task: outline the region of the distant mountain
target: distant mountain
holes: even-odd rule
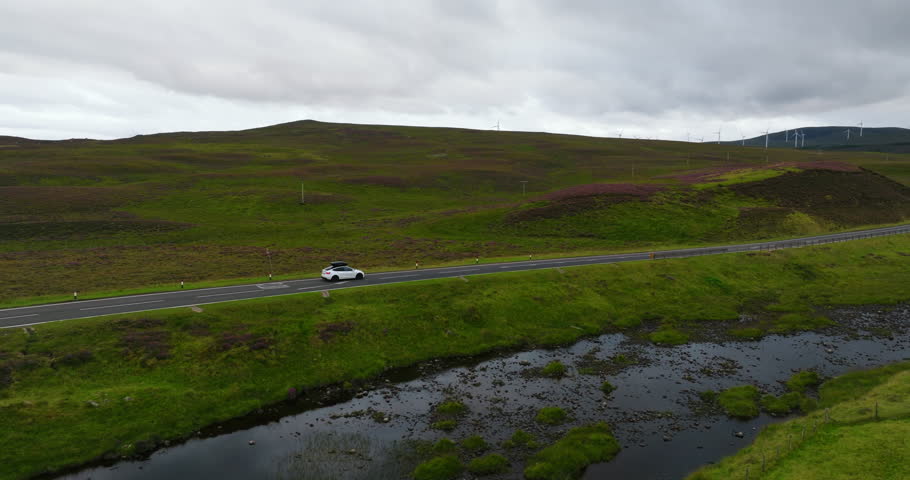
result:
[[[795,131],[805,135],[804,140],[800,139],[798,148],[846,151],[871,151],[895,153],[910,153],[910,129],[893,127],[881,128],[863,128],[860,136],[860,128],[856,126],[827,126],[823,127],[808,127],[791,130],[769,133],[768,138],[768,148],[795,148]],[[765,147],[765,134],[757,137],[745,139],[745,146]],[[732,145],[742,145],[743,141],[729,141],[720,143]],[[850,130],[849,139],[846,130]]]

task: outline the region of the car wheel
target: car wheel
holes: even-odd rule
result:
[[[364,275],[360,273],[359,272],[356,276],[357,281],[358,280],[362,280],[364,277]]]
[[[334,276],[332,276],[331,281],[338,281],[339,279],[340,278],[336,275]]]

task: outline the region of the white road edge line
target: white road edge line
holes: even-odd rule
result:
[[[410,275],[405,275],[390,277],[381,277],[382,280],[394,279],[401,278],[405,278],[418,276],[418,274],[414,274]]]
[[[237,292],[233,292],[207,295],[197,296],[197,298],[203,298],[220,296],[231,295],[242,294],[247,293],[260,292],[264,290],[265,289],[261,289],[259,290],[252,290]]]
[[[82,310],[91,310],[98,309],[113,308],[129,306],[144,304],[153,303],[163,302],[165,300],[156,300],[152,301],[142,302],[123,304],[111,305],[106,306],[91,307],[79,309]]]

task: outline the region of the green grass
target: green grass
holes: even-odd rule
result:
[[[535,416],[535,421],[548,425],[559,425],[566,422],[568,419],[568,415],[566,411],[559,407],[542,407]]]
[[[664,326],[658,330],[649,334],[648,338],[654,343],[660,345],[680,345],[688,342],[689,336],[683,332],[669,326]]]
[[[806,370],[795,373],[786,382],[787,388],[793,392],[804,393],[810,388],[816,388],[821,382],[821,378],[817,372],[810,370]]]
[[[779,416],[786,415],[799,408],[802,403],[803,397],[799,392],[789,392],[780,396],[776,396],[769,394],[763,395],[760,401],[762,409],[772,415]]]
[[[457,400],[448,400],[434,407],[434,412],[436,415],[447,416],[459,416],[465,414],[468,409],[463,403]]]
[[[601,385],[600,389],[603,393],[608,395],[617,389],[617,387],[613,385],[609,382],[608,381],[604,381]]]
[[[477,452],[481,452],[488,449],[489,446],[485,440],[481,436],[477,435],[472,435],[462,440],[461,444],[462,448],[466,451],[475,453]]]
[[[619,327],[629,321],[667,323],[696,331],[714,326],[722,333],[743,313],[774,317],[781,311],[768,312],[763,306],[803,310],[822,305],[906,302],[910,277],[903,252],[910,252],[910,236],[893,236],[805,249],[571,268],[572,276],[552,270],[476,276],[468,283],[453,279],[340,290],[327,299],[313,293],[210,305],[202,313],[179,309],[58,322],[35,326],[33,335],[19,329],[0,329],[0,449],[1,479],[19,478],[97,458],[106,453],[129,454],[155,440],[180,438],[218,421],[229,419],[286,399],[291,386],[298,391],[344,382],[354,387],[387,370],[434,358],[481,354],[499,349],[564,344],[584,336],[614,331],[643,334],[637,327]],[[811,278],[791,267],[796,262],[817,273]],[[831,397],[839,384],[828,382],[819,391]],[[873,386],[866,377],[855,381]]]
[[[547,365],[543,367],[540,373],[543,376],[553,378],[561,378],[565,376],[567,372],[567,367],[559,361],[550,361]]]
[[[742,328],[732,329],[727,332],[733,337],[742,340],[758,340],[763,337],[765,332],[762,329],[753,327]]]
[[[417,466],[411,475],[415,480],[453,480],[463,471],[464,467],[456,456],[449,455],[434,458],[424,462]]]
[[[510,438],[503,443],[503,447],[508,449],[519,448],[536,448],[538,444],[533,435],[530,434],[520,429],[517,429]]]
[[[903,362],[872,370],[852,372],[824,383],[820,389],[821,403],[827,407],[793,420],[766,426],[751,445],[712,465],[704,467],[689,476],[689,480],[702,480],[740,478],[748,468],[751,478],[770,479],[852,479],[856,478],[901,479],[910,477],[910,444],[906,441],[910,432],[910,362]],[[878,404],[878,419],[874,416]]]
[[[874,205],[837,198],[807,207],[774,209],[786,199],[742,194],[731,190],[740,185],[778,179],[780,171],[758,168],[769,154],[774,162],[807,162],[819,159],[811,152],[788,149],[770,150],[681,142],[658,142],[516,132],[298,122],[238,132],[204,132],[165,134],[114,141],[41,142],[0,150],[0,277],[17,281],[0,283],[0,306],[12,306],[68,300],[74,290],[84,298],[175,289],[181,280],[195,287],[265,280],[271,268],[264,249],[270,248],[274,278],[297,278],[314,275],[327,261],[342,258],[372,271],[435,265],[472,263],[476,257],[482,261],[651,249],[793,235],[814,225],[825,230],[852,228],[861,224],[897,222],[907,218],[904,204]],[[560,215],[522,223],[507,221],[517,213],[546,204],[545,193],[587,183],[651,183],[667,187],[650,201],[626,201],[580,212],[557,205]],[[843,152],[826,154],[823,160],[856,163],[902,180],[910,173],[906,156]],[[744,167],[725,176],[725,186],[714,185],[696,191],[684,188],[672,174],[731,165]],[[828,203],[856,214],[845,221],[825,221]],[[307,202],[300,206],[301,181],[305,184]],[[521,181],[527,181],[528,195],[521,196]]]
[[[508,471],[510,465],[507,458],[499,454],[494,453],[479,457],[471,460],[468,466],[468,471],[478,476],[482,476],[491,475]]]
[[[578,478],[587,466],[593,463],[604,462],[613,458],[620,451],[620,446],[613,436],[609,426],[604,423],[598,423],[592,425],[573,428],[554,444],[545,448],[530,458],[524,472],[525,478],[532,480],[560,480]]]
[[[751,385],[742,385],[744,386],[733,387],[721,392],[717,397],[717,402],[728,416],[743,419],[748,419],[759,415],[759,410],[758,402],[759,398],[759,392],[757,388]]]

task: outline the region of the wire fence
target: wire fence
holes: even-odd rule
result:
[[[759,478],[790,453],[815,436],[821,428],[828,426],[848,426],[902,417],[905,413],[905,409],[889,412],[886,406],[880,405],[878,400],[873,400],[866,406],[852,406],[848,411],[840,410],[835,407],[836,412],[829,408],[813,412],[784,426],[786,435],[782,433],[778,434],[764,442],[759,441],[760,445],[754,445],[749,455],[739,465],[742,469],[742,478],[747,480]],[[841,420],[835,419],[836,414],[842,416]]]

